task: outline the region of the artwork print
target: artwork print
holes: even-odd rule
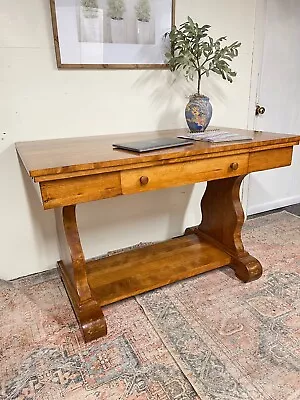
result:
[[[57,62],[59,68],[162,68],[166,67],[164,54],[167,44],[163,34],[169,31],[174,23],[174,0],[50,0],[52,17],[54,38]]]

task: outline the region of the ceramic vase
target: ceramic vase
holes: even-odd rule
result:
[[[190,96],[189,101],[186,107],[185,112],[186,121],[189,128],[191,132],[204,132],[210,122],[212,115],[212,106],[208,97],[203,95],[197,94],[193,94],[195,95]]]

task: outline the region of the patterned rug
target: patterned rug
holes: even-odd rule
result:
[[[261,261],[264,268],[263,278],[248,284],[244,284],[236,279],[231,269],[218,270],[139,296],[138,301],[166,346],[202,400],[296,400],[300,398],[300,218],[286,212],[282,212],[247,221],[243,236],[246,248]]]
[[[1,337],[0,370],[1,384],[0,399],[39,400],[54,400],[58,399],[87,400],[153,400],[164,399],[195,400],[199,398],[189,382],[183,374],[158,336],[135,299],[129,299],[105,308],[105,314],[109,329],[109,335],[104,338],[87,345],[83,343],[75,318],[62,284],[56,271],[16,280],[13,285],[5,284],[1,286],[0,311]]]
[[[108,325],[109,335],[88,345],[84,344],[67,297],[56,271],[52,271],[20,279],[9,283],[0,281],[0,324],[1,328],[0,347],[0,399],[45,400],[69,399],[136,400],[300,400],[300,219],[285,211],[247,221],[243,235],[246,246],[264,265],[264,274],[262,278],[249,284],[244,284],[237,280],[228,268],[217,270],[105,307],[104,312]]]

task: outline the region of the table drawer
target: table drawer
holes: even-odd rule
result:
[[[285,147],[283,148],[278,148],[269,150],[265,150],[256,152],[250,154],[249,159],[249,172],[265,170],[275,168],[286,166],[290,165],[292,161],[292,157],[293,147]]]
[[[125,171],[121,171],[121,179],[122,193],[127,194],[183,185],[240,175],[247,174],[249,154],[240,154],[231,156],[211,158],[202,160],[180,162],[168,165],[143,168]]]
[[[92,201],[113,197],[121,195],[120,174],[114,171],[113,173],[108,173],[70,178],[51,181],[41,182],[40,187],[44,209],[48,209],[58,207],[75,204]]]

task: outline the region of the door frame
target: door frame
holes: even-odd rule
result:
[[[255,129],[256,116],[255,115],[255,109],[256,105],[259,100],[259,96],[260,86],[262,71],[264,50],[265,34],[266,30],[267,4],[267,0],[256,0],[255,21],[253,41],[253,49],[250,90],[248,112],[248,118],[247,125],[248,129]]]
[[[265,30],[267,11],[267,0],[256,0],[255,11],[255,18],[252,53],[252,61],[251,74],[250,89],[248,107],[247,129],[251,130],[255,130],[255,121],[256,123],[255,108],[259,98],[260,82],[262,70],[264,49]],[[248,174],[244,180],[241,197],[246,217],[247,217],[249,190],[250,185],[249,184],[250,178]]]

